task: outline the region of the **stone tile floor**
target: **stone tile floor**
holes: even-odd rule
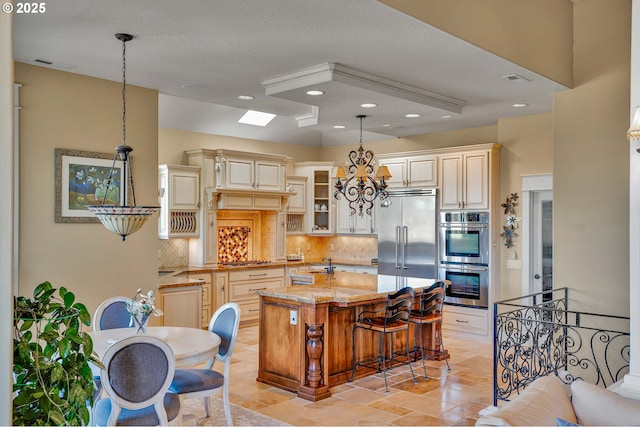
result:
[[[478,411],[492,404],[492,344],[455,339],[444,336],[445,345],[450,354],[451,371],[447,370],[446,362],[427,361],[427,373],[429,378],[425,379],[420,360],[413,365],[418,382],[414,385],[408,366],[398,367],[388,372],[389,392],[385,392],[383,374],[377,374],[332,388],[330,398],[315,402],[300,399],[294,394],[257,382],[258,346],[258,326],[240,328],[231,364],[230,399],[232,403],[288,424],[301,426],[314,425],[384,425],[407,426],[446,425],[473,425],[479,416]]]

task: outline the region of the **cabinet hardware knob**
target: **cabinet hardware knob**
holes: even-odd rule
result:
[[[470,323],[468,321],[464,321],[457,319],[456,318],[456,322],[460,323],[464,323],[466,324]]]
[[[264,290],[268,288],[265,287],[261,287],[263,288],[259,288],[249,289],[249,291]]]
[[[250,274],[249,277],[256,277],[265,276],[268,274],[266,273],[262,273],[260,274]]]

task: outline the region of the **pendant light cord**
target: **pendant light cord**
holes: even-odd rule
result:
[[[126,38],[123,38],[122,43],[122,57],[123,61],[122,70],[122,79],[123,83],[122,90],[122,101],[123,105],[122,118],[122,135],[123,145],[126,145],[126,42]]]

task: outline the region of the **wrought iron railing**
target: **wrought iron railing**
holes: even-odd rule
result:
[[[500,400],[509,401],[513,393],[518,393],[536,378],[553,373],[557,375],[567,384],[578,378],[603,387],[611,385],[622,378],[629,370],[629,317],[624,317],[569,310],[569,288],[561,288],[501,301],[494,303],[494,406]]]

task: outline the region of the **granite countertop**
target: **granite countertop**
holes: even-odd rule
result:
[[[159,277],[174,277],[191,273],[193,274],[204,273],[230,271],[239,271],[260,268],[273,268],[291,266],[304,266],[314,264],[323,265],[327,265],[327,262],[321,259],[306,259],[303,261],[287,261],[285,260],[262,264],[244,265],[235,266],[214,264],[209,264],[201,266],[160,267],[158,271],[169,271],[171,272]],[[368,266],[376,266],[370,262],[353,260],[349,261],[336,259],[332,259],[333,265]]]
[[[185,275],[179,276],[160,276],[157,282],[157,286],[160,290],[164,289],[182,287],[201,285],[204,283],[204,280],[198,279],[192,279]]]
[[[314,283],[309,285],[299,285],[261,290],[256,291],[257,295],[277,298],[310,304],[335,303],[339,305],[346,305],[359,302],[385,298],[387,294],[392,293],[406,286],[412,287],[418,290],[427,287],[436,282],[436,279],[405,278],[396,276],[378,275],[366,275],[355,273],[337,272],[333,274],[314,273]]]

